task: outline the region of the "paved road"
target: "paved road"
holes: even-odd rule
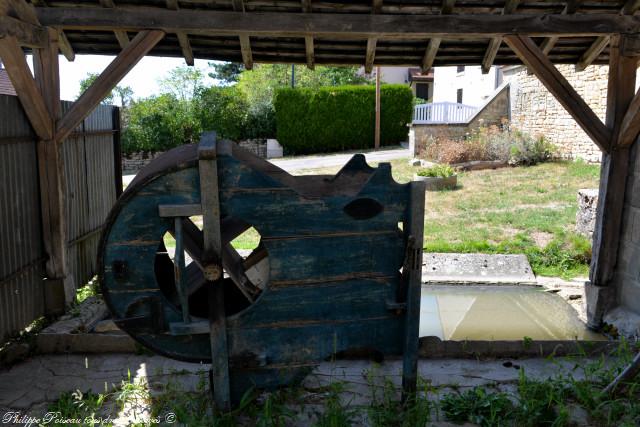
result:
[[[272,163],[285,170],[291,172],[306,169],[311,169],[327,167],[340,166],[346,164],[351,157],[358,152],[354,152],[307,156],[292,157],[279,159],[271,159]],[[408,149],[398,148],[385,149],[377,151],[370,150],[361,152],[366,156],[367,162],[371,163],[412,157],[411,153]],[[126,187],[132,181],[135,175],[123,175],[123,183]]]

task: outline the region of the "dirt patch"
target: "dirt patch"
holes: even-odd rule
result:
[[[537,231],[531,233],[531,237],[539,248],[543,249],[553,240],[554,236],[552,233]]]

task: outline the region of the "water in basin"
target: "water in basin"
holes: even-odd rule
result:
[[[522,340],[525,336],[537,340],[605,340],[603,336],[589,330],[578,317],[574,309],[560,296],[546,292],[541,288],[526,286],[463,286],[430,285],[422,287],[420,330],[420,336],[436,336],[443,340]]]

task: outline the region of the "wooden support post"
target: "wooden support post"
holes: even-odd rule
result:
[[[203,273],[209,283],[210,337],[212,368],[211,375],[214,400],[218,409],[225,411],[230,408],[230,386],[225,307],[222,268],[222,239],[221,234],[217,161],[217,145],[215,132],[208,132],[203,134],[198,148],[200,181],[200,193],[203,218],[203,236],[204,244],[202,257],[204,266]],[[216,266],[219,270],[215,271]]]
[[[404,267],[408,269],[407,283],[405,330],[403,359],[403,374],[402,383],[404,400],[416,391],[419,336],[420,308],[422,277],[422,258],[425,202],[425,184],[421,182],[410,182],[411,189],[410,210],[405,225],[407,229],[407,259]]]
[[[367,41],[366,53],[365,58],[365,74],[369,74],[372,72],[375,59],[375,54],[377,42],[377,38],[369,38]]]
[[[246,34],[242,34],[239,36],[241,48],[241,53],[245,69],[250,70],[253,68],[253,61],[250,41],[250,37]]]
[[[376,67],[376,77],[375,100],[375,124],[374,147],[376,150],[380,148],[380,144],[381,112],[381,86],[380,77],[381,71],[380,67]]]
[[[307,63],[307,67],[312,70],[315,68],[314,47],[314,38],[311,36],[305,36],[305,47]]]
[[[164,37],[164,32],[155,30],[153,31],[141,31],[122,52],[114,59],[94,82],[80,97],[73,105],[58,124],[55,139],[62,140],[68,136],[78,124],[82,122],[101,101],[136,64]]]
[[[593,237],[592,257],[589,289],[587,293],[587,304],[588,324],[595,329],[601,325],[603,315],[613,302],[616,293],[607,288],[612,278],[617,260],[619,242],[629,162],[629,145],[619,145],[619,135],[634,95],[638,57],[621,56],[621,36],[612,36],[610,49],[609,82],[608,86],[606,124],[612,133],[612,147],[609,153],[605,153],[602,160],[597,214]]]
[[[543,53],[539,48],[529,37],[519,36],[506,36],[505,41],[524,63],[553,95],[581,127],[600,148],[604,152],[608,152],[611,142],[612,131],[607,128],[566,79]]]
[[[44,246],[49,258],[46,264],[47,280],[45,288],[45,304],[48,313],[62,313],[66,305],[72,304],[75,300],[76,286],[68,268],[68,228],[66,202],[66,181],[63,152],[63,141],[50,138],[45,140],[40,140],[37,147],[40,183],[41,210]],[[51,128],[55,129],[56,122],[61,114],[58,52],[59,48],[57,42],[58,34],[57,30],[49,29],[50,42],[48,48],[35,50],[33,59],[36,82],[43,97],[51,119]]]

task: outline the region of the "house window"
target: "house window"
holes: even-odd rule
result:
[[[461,89],[457,89],[457,103],[462,104],[463,102],[463,89],[459,88]]]
[[[461,66],[457,66],[457,73],[464,73],[465,69],[465,66],[463,65]]]
[[[428,100],[431,98],[429,91],[429,84],[427,83],[416,83],[416,97],[421,99]]]

